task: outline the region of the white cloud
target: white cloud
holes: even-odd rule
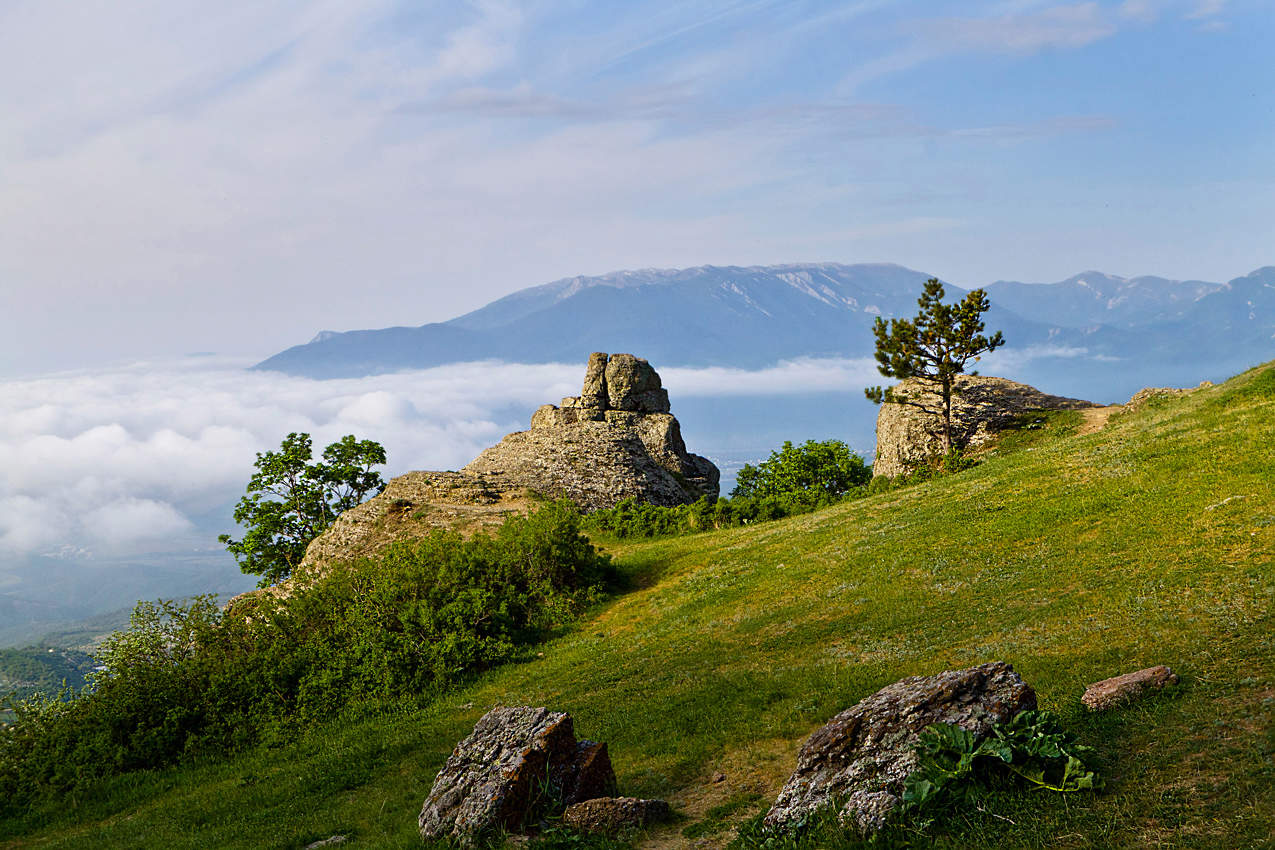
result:
[[[1214,17],[1220,14],[1225,10],[1226,0],[1199,0],[1185,16],[1188,20],[1200,20]]]
[[[933,42],[955,50],[989,50],[1016,53],[1030,53],[1050,48],[1079,48],[1112,35],[1118,30],[1116,24],[1096,1],[1050,7],[1039,11],[975,18],[947,18],[926,22],[924,28]]]
[[[357,379],[319,381],[245,370],[238,361],[191,359],[0,382],[0,540],[0,556],[122,556],[149,551],[209,550],[208,516],[220,516],[231,531],[228,508],[242,494],[257,452],[275,448],[289,431],[311,432],[317,450],[348,433],[382,442],[388,451],[390,476],[412,469],[457,469],[509,432],[525,428],[533,408],[579,392],[582,364],[471,363]],[[673,398],[786,394],[843,390],[876,382],[870,360],[792,360],[764,370],[666,368],[661,371]]]
[[[316,451],[347,433],[381,442],[388,452],[387,478],[412,469],[457,469],[509,432],[526,428],[531,410],[579,392],[582,364],[470,363],[356,379],[320,381],[245,370],[239,362],[195,358],[0,383],[0,552],[0,556],[90,557],[215,548],[207,528],[210,516],[232,530],[229,508],[242,494],[257,452],[275,448],[289,431],[311,432]],[[770,397],[817,393],[844,393],[882,382],[872,359],[859,359],[794,359],[763,369],[664,367],[659,371],[674,403],[691,398]],[[1009,371],[1040,357],[1081,357],[1084,350],[1052,348],[996,352],[996,368]]]

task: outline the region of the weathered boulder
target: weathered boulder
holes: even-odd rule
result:
[[[632,829],[638,829],[667,820],[671,814],[670,805],[664,800],[623,797],[606,797],[587,800],[567,807],[562,816],[563,824],[579,832],[613,834]]]
[[[816,811],[836,805],[840,820],[866,833],[878,829],[901,800],[904,780],[919,764],[915,749],[919,731],[937,722],[957,725],[980,736],[988,734],[993,725],[1037,706],[1035,693],[1006,662],[993,662],[962,670],[947,671],[934,676],[907,678],[888,686],[841,713],[811,735],[800,750],[796,768],[763,821],[768,828],[779,830]]]
[[[1114,677],[1088,685],[1081,699],[1083,704],[1092,711],[1102,711],[1139,698],[1150,692],[1162,689],[1179,681],[1179,677],[1168,667],[1163,664]]]
[[[530,429],[508,435],[497,445],[487,449],[461,471],[500,486],[518,485],[548,496],[569,498],[587,510],[610,507],[627,498],[665,506],[690,503],[704,496],[717,497],[719,490],[719,471],[708,459],[687,452],[678,421],[670,414],[667,393],[654,369],[644,360],[631,355],[594,353],[590,357],[581,396],[564,398],[561,406],[543,405],[533,415]]]
[[[491,710],[479,720],[470,736],[459,743],[440,771],[419,813],[418,824],[422,836],[427,839],[450,837],[465,843],[480,834],[498,828],[518,833],[534,823],[553,799],[572,804],[589,798],[583,795],[615,793],[615,778],[604,744],[576,740],[570,714],[529,707],[502,707]]]
[[[1101,406],[1088,401],[1045,394],[1028,385],[997,377],[972,375],[957,375],[952,406],[953,441],[975,450],[986,443],[1023,413],[1036,410],[1083,409]],[[910,405],[889,403],[881,405],[876,426],[877,446],[873,474],[894,477],[909,472],[942,452],[941,421],[937,416]],[[942,405],[938,395],[927,391],[912,378],[895,388],[936,410]]]

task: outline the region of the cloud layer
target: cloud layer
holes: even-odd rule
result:
[[[241,369],[243,364],[193,357],[172,363],[142,363],[110,370],[58,374],[38,379],[0,382],[0,526],[0,557],[39,555],[69,558],[208,548],[207,522],[229,523],[229,507],[242,493],[257,452],[276,447],[288,431],[311,432],[317,449],[348,433],[379,441],[388,449],[388,475],[421,468],[457,469],[510,431],[522,429],[535,406],[579,392],[580,364],[465,364],[358,379],[319,381]],[[844,391],[870,383],[874,370],[868,360],[796,361],[753,372],[733,369],[666,369],[661,372],[674,399]]]

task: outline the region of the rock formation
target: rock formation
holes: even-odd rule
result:
[[[1002,378],[960,374],[956,379],[957,394],[953,397],[952,410],[953,439],[956,443],[974,449],[986,443],[1022,413],[1034,410],[1083,409],[1101,406],[1088,401],[1045,394],[1030,386]],[[905,474],[942,452],[941,438],[935,432],[941,425],[938,417],[909,405],[885,403],[881,405],[876,426],[877,446],[873,474],[891,477]],[[928,406],[938,409],[942,402],[936,394],[921,391],[921,386],[912,378],[896,387],[914,395]]]
[[[393,479],[382,494],[343,513],[327,531],[312,541],[296,574],[302,576],[314,573],[327,563],[372,555],[394,542],[421,536],[435,528],[449,528],[465,534],[499,524],[512,513],[527,512],[539,497],[572,499],[584,510],[606,509],[627,498],[659,505],[683,504],[718,494],[719,471],[710,461],[687,451],[658,374],[645,360],[629,354],[591,354],[581,395],[563,399],[560,407],[545,404],[532,415],[530,430],[510,434],[458,472],[415,471]]]
[[[907,678],[886,687],[839,714],[810,736],[799,752],[797,766],[763,821],[769,829],[780,829],[828,806],[840,805],[839,819],[865,833],[877,830],[901,800],[904,779],[918,766],[915,746],[919,732],[935,722],[952,723],[983,737],[996,724],[1037,706],[1035,692],[1004,662],[994,662],[963,670],[949,671],[934,676]]]
[[[569,498],[587,510],[609,507],[628,497],[662,506],[690,503],[705,495],[715,498],[718,494],[719,471],[709,460],[687,452],[676,418],[669,413],[668,396],[655,370],[643,359],[630,355],[594,353],[590,357],[581,396],[564,398],[560,407],[545,404],[534,413],[529,430],[507,435],[501,443],[484,451],[461,472],[482,477],[495,486],[519,485],[548,496]]]
[[[459,743],[438,774],[417,820],[424,839],[448,837],[464,842],[497,828],[521,833],[534,824],[555,801],[569,805],[615,794],[615,776],[604,744],[576,740],[570,714],[529,707],[505,707],[493,709],[479,720],[470,736]]]

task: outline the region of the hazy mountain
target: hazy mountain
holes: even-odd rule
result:
[[[758,368],[801,357],[871,357],[874,345],[870,327],[877,316],[912,316],[924,281],[933,275],[889,264],[843,265],[829,263],[630,271],[567,279],[519,291],[454,320],[422,326],[323,334],[261,362],[255,368],[319,378],[350,377],[484,359],[518,362],[580,362],[593,350],[636,352],[659,366],[728,366]],[[988,329],[1003,330],[1008,346],[981,366],[1057,393],[1101,401],[1120,401],[1147,385],[1187,385],[1224,378],[1275,355],[1275,266],[1223,283],[1150,277],[1121,278],[1092,270],[1050,285],[999,281],[987,287],[993,305],[986,318]],[[827,397],[807,401],[823,413],[809,427],[830,429],[846,420]],[[714,432],[722,430],[719,411],[710,410],[706,421]],[[856,414],[856,429],[870,435],[870,421]],[[966,290],[948,285],[948,298],[963,296]],[[768,418],[764,414],[752,426],[765,429]],[[788,418],[775,429],[792,429]]]
[[[1148,276],[1127,279],[1095,271],[1087,271],[1056,284],[1032,284],[1000,280],[984,288],[994,303],[1027,318],[1074,328],[1101,325],[1130,328],[1181,318],[1204,297],[1226,288],[1223,284],[1200,281],[1180,281]]]
[[[533,362],[575,361],[594,350],[638,352],[659,365],[722,365],[758,367],[801,356],[870,356],[872,349],[871,325],[876,317],[913,314],[922,285],[931,275],[894,265],[793,264],[763,267],[700,267],[682,270],[643,270],[567,279],[517,292],[471,313],[443,323],[342,333],[324,331],[310,342],[279,353],[255,367],[311,377],[349,377],[481,359]],[[1081,346],[1103,352],[1120,348],[1122,335],[1104,328],[1069,327],[1020,315],[997,304],[988,315],[988,324],[1002,330],[1018,345]],[[962,296],[966,290],[948,285],[949,296]]]

